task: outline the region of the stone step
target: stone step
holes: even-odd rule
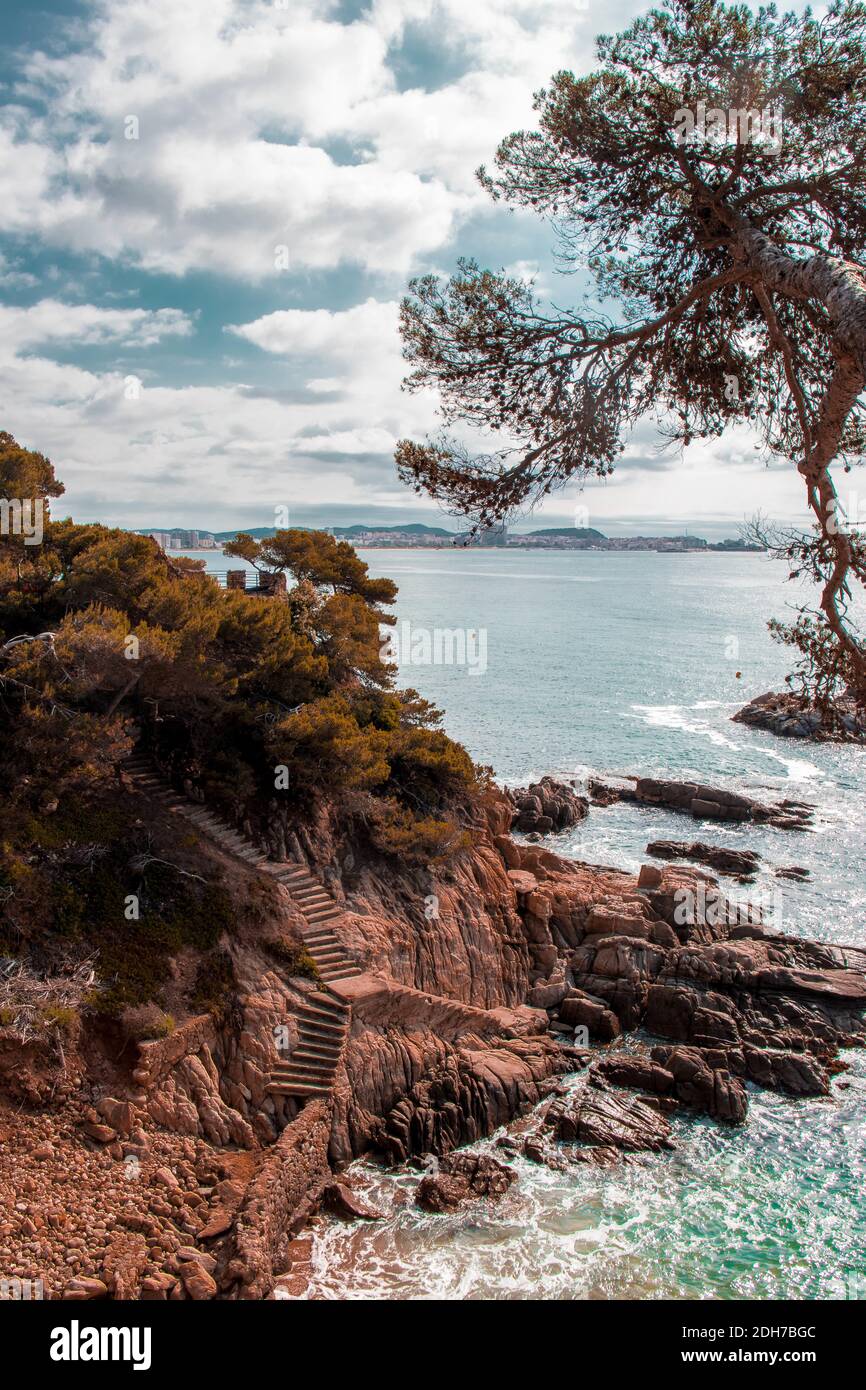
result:
[[[345,1023],[336,1023],[330,1022],[321,1017],[314,1020],[304,1020],[310,1031],[331,1037],[344,1038],[346,1029]]]
[[[347,1030],[345,1020],[340,1020],[335,1023],[319,1019],[311,1020],[298,1017],[299,1033],[299,1042],[304,1043],[309,1042],[317,1046],[334,1047],[341,1047],[345,1038]]]
[[[322,1008],[331,1011],[335,1011],[344,1016],[348,1013],[348,1007],[344,1001],[325,991],[314,990],[306,995],[304,1007]]]
[[[299,1017],[305,1019],[324,1020],[332,1023],[337,1022],[344,1024],[347,1018],[347,1010],[338,1008],[340,1001],[333,1005],[325,1005],[311,1004],[307,1002],[299,1007]]]
[[[295,1096],[307,1098],[327,1097],[330,1093],[330,1087],[308,1083],[269,1081],[267,1089],[270,1094],[276,1095]]]
[[[307,1048],[329,1054],[338,1053],[342,1048],[345,1041],[345,1034],[336,1035],[310,1030],[300,1029],[297,1042],[297,1049],[303,1049]]]
[[[298,1064],[308,1061],[314,1061],[329,1062],[335,1066],[339,1060],[342,1049],[338,1047],[329,1048],[324,1045],[311,1042],[307,1042],[299,1045],[291,1055]]]
[[[298,1019],[299,1029],[309,1035],[321,1036],[325,1031],[329,1042],[335,1038],[341,1039],[345,1034],[346,1026],[346,1019],[335,1016],[325,1016],[305,1017],[299,1014]]]
[[[288,1063],[279,1063],[272,1067],[270,1074],[271,1079],[286,1083],[291,1082],[310,1083],[318,1085],[327,1085],[332,1082],[336,1066],[329,1062],[323,1067],[309,1068],[306,1063],[295,1065]]]
[[[279,1064],[272,1069],[271,1075],[283,1080],[302,1079],[307,1075],[312,1079],[322,1079],[326,1076],[332,1076],[334,1069],[334,1063],[332,1059],[304,1059],[294,1063],[290,1062]]]

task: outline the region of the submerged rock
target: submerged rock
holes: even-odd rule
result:
[[[595,805],[608,805],[620,800],[641,805],[658,805],[675,812],[691,815],[695,819],[769,824],[777,828],[792,829],[806,829],[811,824],[814,808],[811,804],[786,799],[776,803],[764,803],[738,793],[704,784],[634,776],[628,780],[632,785],[611,786],[594,781],[590,784]]]
[[[730,849],[726,847],[713,846],[700,841],[691,843],[666,840],[649,842],[645,851],[657,858],[668,859],[687,859],[704,864],[724,874],[743,880],[753,878],[761,862],[761,856],[755,851]]]

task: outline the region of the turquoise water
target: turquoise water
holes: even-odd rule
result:
[[[588,820],[552,845],[564,855],[636,870],[650,838],[694,836],[759,849],[769,866],[746,895],[766,908],[773,925],[817,939],[866,943],[866,787],[866,750],[790,743],[731,723],[730,715],[750,697],[781,685],[788,655],[769,639],[767,618],[784,615],[798,596],[779,566],[759,555],[361,551],[374,573],[391,575],[401,587],[396,613],[414,629],[469,629],[486,633],[486,669],[473,676],[466,665],[402,664],[400,678],[445,710],[445,728],[504,781],[517,784],[546,773],[584,779],[590,772],[659,774],[697,778],[767,797],[786,796],[813,801],[818,809],[813,834],[693,825],[667,813],[621,806],[592,810]],[[863,1298],[866,1294],[866,1056],[851,1053],[851,1070],[834,1081],[832,1099],[797,1102],[751,1088],[749,1124],[735,1133],[699,1119],[676,1119],[677,1149],[604,1174],[581,1169],[563,1176],[516,1159],[519,1179],[503,1202],[444,1217],[424,1216],[411,1206],[417,1176],[357,1164],[352,1174],[389,1218],[378,1225],[319,1225],[311,1297],[400,1299],[751,1298]],[[813,872],[807,885],[775,880],[771,867],[802,864]]]

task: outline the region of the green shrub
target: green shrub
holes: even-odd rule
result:
[[[282,938],[267,941],[264,946],[268,953],[284,970],[288,975],[304,977],[319,983],[321,978],[316,964],[303,945]]]
[[[367,822],[368,833],[374,846],[385,853],[415,862],[442,862],[469,848],[472,842],[471,835],[450,819],[440,819],[430,816],[416,816],[393,799],[375,801]]]

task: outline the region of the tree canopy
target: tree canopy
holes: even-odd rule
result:
[[[852,587],[866,584],[866,547],[846,521],[830,468],[860,462],[864,445],[866,366],[866,282],[862,250],[866,224],[866,7],[835,0],[823,17],[725,5],[716,0],[670,0],[621,33],[598,39],[596,69],[584,78],[560,71],[535,98],[539,128],[508,135],[479,177],[492,198],[548,219],[563,268],[588,272],[593,289],[580,309],[545,308],[526,282],[463,259],[448,282],[432,274],[412,282],[400,319],[411,388],[437,387],[447,428],[459,421],[501,435],[502,445],[475,457],[458,440],[400,441],[396,458],[402,478],[482,525],[493,524],[569,481],[610,474],[633,425],[650,415],[675,445],[720,435],[737,421],[750,423],[768,459],[791,461],[801,474],[814,529],[777,542],[792,568],[820,586],[816,609],[804,606],[795,625],[775,627],[801,654],[799,673],[806,689],[820,701],[846,685],[866,704],[866,649],[851,619]]]

